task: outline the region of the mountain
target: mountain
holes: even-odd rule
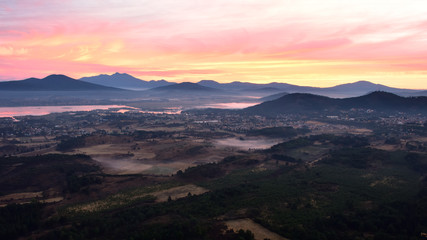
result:
[[[279,83],[275,82],[266,84],[258,84],[243,82],[220,83],[212,80],[203,80],[198,83],[199,85],[237,92],[253,92],[266,93],[269,91],[273,92],[276,91],[280,92],[281,91],[291,93],[308,93],[334,97],[350,97],[363,95],[375,91],[385,91],[390,92],[404,96],[410,96],[417,92],[417,90],[394,88],[379,84],[375,84],[367,81],[360,81],[352,83],[338,85],[333,87],[320,88],[320,87],[301,86],[284,83]],[[273,95],[269,98],[274,98]]]
[[[215,81],[211,80],[203,80],[196,83],[202,86],[210,87],[224,90],[241,91],[257,91],[257,90],[266,92],[271,91],[280,91],[284,88],[290,86],[294,86],[289,84],[279,83],[259,84],[244,82],[235,81],[230,83],[219,83]]]
[[[339,99],[316,95],[303,93],[299,93],[289,94],[275,100],[266,102],[244,109],[245,112],[252,113],[270,115],[300,113],[310,114],[329,113],[335,113],[341,111],[348,111],[356,109],[369,109],[381,112],[402,112],[427,113],[427,97],[411,97],[405,98],[391,93],[376,91],[363,96],[349,98]]]
[[[291,85],[283,86],[287,93],[282,94],[282,93],[275,94],[261,98],[262,101],[269,101],[277,99],[284,95],[288,93],[307,93],[320,95],[324,96],[335,97],[352,97],[357,96],[364,95],[370,92],[377,91],[382,91],[391,92],[403,96],[411,96],[411,93],[415,90],[393,88],[383,85],[379,84],[375,84],[367,81],[360,81],[352,83],[338,85],[333,87],[323,88],[308,87]],[[270,83],[276,86],[280,86],[280,83]]]
[[[214,88],[220,89],[224,89],[225,88],[227,84],[222,84],[217,82],[213,80],[202,80],[197,83],[198,84],[202,86]]]
[[[35,78],[31,78],[23,80],[15,81],[0,82],[0,91],[124,91],[121,89],[103,86],[82,81],[76,80],[67,76],[63,75],[50,75],[42,79]]]
[[[170,91],[177,92],[189,92],[187,91],[194,92],[219,92],[222,90],[214,88],[203,86],[199,84],[195,83],[187,82],[183,82],[183,83],[168,85],[169,86],[164,86],[151,89],[148,91],[155,91],[160,92],[158,91],[167,92],[172,92]]]
[[[361,91],[389,91],[387,92],[398,90],[400,90],[396,88],[392,88],[384,85],[379,84],[375,84],[367,81],[360,81],[352,83],[344,84],[343,84],[328,88],[329,90],[342,91],[346,91],[350,89]]]
[[[133,90],[138,89],[147,89],[165,86],[173,84],[164,80],[157,80],[145,81],[134,77],[128,74],[124,73],[116,73],[111,75],[103,74],[96,76],[88,77],[84,77],[78,80],[100,85]]]

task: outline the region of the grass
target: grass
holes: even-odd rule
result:
[[[71,215],[88,212],[101,212],[121,208],[132,205],[138,203],[146,203],[153,202],[157,199],[152,193],[163,190],[183,185],[176,182],[170,182],[147,187],[130,189],[122,191],[116,194],[111,195],[106,198],[94,201],[87,202],[74,205],[66,207],[62,212],[68,215],[71,214]]]

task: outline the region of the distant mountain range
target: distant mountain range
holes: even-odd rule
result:
[[[164,80],[157,80],[145,81],[134,77],[128,74],[124,73],[116,73],[111,75],[102,74],[97,76],[87,77],[80,78],[79,80],[95,84],[112,87],[133,90],[149,89],[153,88],[165,86],[175,84]]]
[[[354,111],[357,109],[372,110],[382,112],[404,112],[427,113],[427,97],[403,97],[387,92],[377,91],[358,97],[346,98],[340,99],[304,93],[296,93],[285,95],[275,100],[269,101],[244,109],[243,112],[268,115],[299,113],[315,114],[318,113],[335,113],[341,111]]]
[[[150,91],[183,91],[188,92],[186,91],[206,92],[220,92],[221,90],[216,88],[208,87],[200,85],[200,84],[188,82],[184,82],[182,83],[174,84],[150,89]]]
[[[0,91],[123,91],[123,89],[114,88],[95,84],[77,80],[64,75],[51,75],[41,79],[35,78],[31,78],[19,81],[14,81],[0,82]]]
[[[19,81],[0,82],[0,91],[117,91],[118,89],[137,90],[145,90],[149,89],[149,91],[134,93],[141,95],[147,94],[150,95],[170,92],[175,95],[179,92],[186,91],[187,94],[204,92],[233,95],[262,97],[261,101],[276,99],[288,93],[308,93],[339,98],[359,96],[375,91],[385,91],[397,94],[403,96],[427,96],[427,91],[423,90],[402,89],[389,87],[384,85],[363,81],[339,85],[333,87],[323,88],[304,86],[300,86],[284,83],[278,83],[258,84],[243,82],[220,83],[212,80],[203,80],[196,83],[183,83],[179,84],[162,80],[157,80],[145,81],[134,77],[125,73],[117,73],[110,75],[101,75],[90,77],[86,77],[76,80],[63,75],[51,75],[45,78],[41,79],[32,78]]]
[[[301,86],[284,83],[279,83],[275,82],[266,84],[257,84],[237,81],[229,83],[220,83],[213,80],[202,80],[196,83],[203,86],[226,91],[230,91],[236,94],[248,94],[258,93],[258,95],[264,96],[269,93],[275,94],[283,92],[290,93],[309,93],[334,97],[343,97],[360,96],[375,91],[385,91],[404,96],[427,96],[427,92],[418,90],[394,88],[379,84],[375,84],[367,81],[361,81],[324,88],[305,86]],[[176,84],[174,82],[170,82],[163,80],[157,80],[145,81],[134,77],[125,73],[116,73],[112,75],[101,75],[81,78],[80,80],[96,84],[119,88],[136,90],[145,89],[149,89]]]

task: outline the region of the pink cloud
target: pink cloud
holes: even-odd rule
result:
[[[182,75],[194,74],[197,75],[207,75],[214,74],[223,73],[223,71],[214,69],[202,69],[204,70],[196,69],[185,69],[183,70],[172,70],[152,71],[136,71],[138,70],[129,71],[129,73],[134,74],[138,76],[148,76],[169,77],[176,77]]]
[[[117,72],[125,72],[137,76],[141,76],[176,77],[182,75],[194,74],[197,75],[205,75],[222,73],[223,71],[215,69],[190,69],[168,70],[144,70],[128,67],[121,67],[96,64],[51,60],[10,60],[6,63],[2,63],[2,59],[0,56],[0,75],[0,79],[7,80],[18,80],[33,77],[42,78],[50,74],[57,74],[59,73],[67,75],[74,78],[80,78],[95,73],[104,73],[111,74]],[[79,69],[78,73],[75,73],[75,69]],[[25,72],[21,70],[25,68]]]
[[[379,0],[364,1],[353,3],[326,0],[319,4],[303,0],[292,3],[278,0],[254,1],[179,1],[167,0],[149,1],[142,5],[140,1],[103,1],[24,0],[20,1],[7,1],[1,6],[0,25],[0,56],[2,76],[8,76],[15,79],[22,76],[44,76],[50,73],[68,73],[78,76],[88,73],[132,72],[140,76],[147,75],[174,78],[224,73],[228,71],[227,66],[219,69],[209,65],[204,69],[193,69],[194,64],[207,62],[296,60],[321,61],[356,61],[357,64],[341,67],[348,71],[373,71],[372,62],[378,70],[394,71],[400,68],[418,72],[425,66],[416,60],[425,59],[427,39],[427,19],[424,14],[425,4],[415,3],[402,5],[398,1],[390,0],[385,7]],[[295,66],[296,71],[306,72],[308,68],[301,70]]]

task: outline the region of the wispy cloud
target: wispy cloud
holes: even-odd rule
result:
[[[286,81],[298,84],[305,82],[320,85],[334,85],[362,78],[396,86],[420,87],[419,81],[426,69],[423,60],[427,54],[427,3],[423,0],[366,0],[352,1],[330,0],[319,1],[315,0],[227,0],[205,1],[188,0],[184,1],[166,0],[151,1],[129,0],[122,1],[110,0],[76,1],[60,0],[23,0],[19,1],[2,1],[0,9],[0,69],[2,76],[14,79],[57,73],[69,74],[75,77],[98,73],[108,73],[119,71],[132,73],[142,78],[167,78],[178,81],[198,81],[201,77],[215,79],[219,81]],[[269,64],[273,61],[287,62],[296,60],[299,64]],[[198,64],[205,64],[206,69],[197,69]],[[421,88],[427,88],[427,83],[423,83]],[[226,62],[239,64],[222,64]]]

